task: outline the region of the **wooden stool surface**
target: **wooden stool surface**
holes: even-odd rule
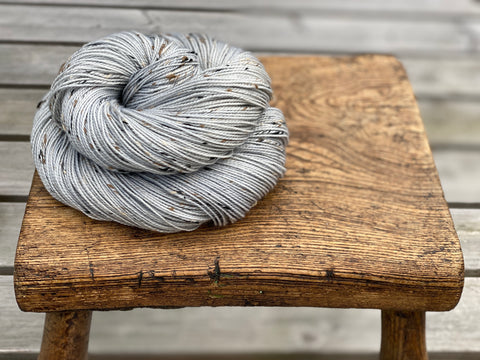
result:
[[[237,305],[355,307],[408,310],[448,310],[458,302],[463,286],[463,259],[458,238],[444,197],[414,96],[403,68],[394,57],[368,55],[339,58],[308,56],[261,58],[272,79],[274,94],[273,105],[283,109],[290,132],[286,175],[266,198],[259,202],[243,220],[223,228],[205,227],[190,233],[160,234],[108,222],[95,221],[52,199],[35,173],[18,244],[14,272],[16,298],[21,309],[27,311],[57,311],[87,309],[121,309],[138,307],[212,306]]]

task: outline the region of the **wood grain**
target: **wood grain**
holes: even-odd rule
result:
[[[425,312],[419,311],[401,311],[389,310],[387,311],[382,311],[382,335],[380,355],[380,360],[428,360],[425,338]]]
[[[466,277],[480,277],[480,209],[459,209],[451,208],[450,211],[452,215],[455,227],[459,237],[464,256]],[[16,246],[25,209],[25,203],[0,203],[0,268],[3,268],[4,274],[13,275],[13,264]]]
[[[455,56],[444,55],[433,58],[429,56],[421,56],[417,53],[413,56],[404,55],[399,57],[406,68],[416,96],[420,98],[438,98],[447,100],[451,97],[463,101],[467,99],[477,100],[480,90],[480,58],[478,54],[464,53],[456,53]],[[4,84],[12,84],[18,86],[39,86],[44,87],[46,92],[58,71],[61,64],[74,52],[78,49],[80,45],[71,46],[39,44],[0,44],[0,86]],[[287,43],[282,43],[281,52],[286,53],[296,51]],[[312,47],[316,40],[304,51],[313,52],[326,52],[326,49]],[[348,44],[343,43],[343,47],[339,51],[343,54],[348,52]],[[253,48],[255,43],[246,43],[246,48]],[[375,51],[386,52],[386,49],[380,47]],[[258,49],[264,54],[268,49]],[[231,43],[239,46],[239,43]],[[222,32],[227,30],[222,28]]]
[[[382,16],[360,17],[354,12],[349,13],[299,12],[292,16],[291,12],[253,11],[248,13],[234,12],[215,13],[211,12],[165,10],[146,10],[127,8],[95,8],[73,7],[5,5],[0,5],[0,41],[12,42],[64,42],[83,43],[125,29],[125,24],[129,24],[129,28],[148,33],[173,32],[205,32],[222,40],[250,50],[275,51],[283,51],[287,49],[306,52],[312,51],[343,52],[355,53],[377,52],[403,54],[430,54],[470,52],[474,46],[465,28],[477,21],[467,18],[460,22],[458,18],[425,19],[421,22],[396,16],[386,18]],[[335,34],[328,37],[324,34]]]
[[[81,309],[115,309],[148,306],[255,305],[353,307],[411,310],[449,310],[458,302],[463,284],[463,260],[458,239],[444,198],[414,97],[403,68],[397,60],[388,56],[361,56],[342,58],[310,57],[267,57],[262,59],[272,77],[275,94],[274,103],[284,111],[291,133],[287,164],[287,175],[267,197],[241,221],[223,228],[206,227],[191,233],[164,235],[111,223],[94,221],[52,199],[35,176],[20,236],[15,263],[15,286],[18,303],[25,311],[59,311]]]
[[[55,312],[46,314],[44,329],[40,353],[38,360],[87,360],[88,356],[88,346],[92,311],[73,311],[71,312]]]
[[[436,159],[446,196],[453,190],[468,202],[476,201],[478,156],[472,151],[451,151],[463,146],[472,150],[479,141],[478,127],[480,123],[478,106],[480,63],[478,58],[480,31],[479,25],[480,2],[473,0],[445,1],[441,0],[419,1],[344,0],[253,1],[212,0],[204,1],[140,0],[133,2],[126,0],[23,0],[9,3],[48,3],[43,14],[55,3],[76,9],[91,4],[89,11],[79,12],[74,28],[82,28],[82,23],[111,29],[115,25],[110,15],[105,16],[105,23],[94,16],[98,5],[107,11],[112,7],[151,7],[160,10],[185,8],[190,10],[189,22],[194,22],[196,11],[210,12],[220,9],[246,13],[267,14],[268,20],[275,13],[287,16],[294,24],[283,35],[284,46],[272,50],[279,52],[292,52],[292,40],[304,31],[312,31],[302,22],[305,18],[320,22],[326,17],[341,18],[337,30],[348,35],[318,34],[311,42],[302,45],[303,51],[322,53],[324,43],[332,50],[332,38],[341,38],[336,49],[342,52],[352,51],[352,23],[361,28],[365,41],[371,41],[377,30],[376,23],[415,23],[414,31],[390,32],[397,37],[394,46],[396,54],[408,53],[408,46],[422,47],[429,31],[435,46],[412,54],[405,62],[431,143],[444,146]],[[379,337],[378,328],[379,312],[372,310],[301,308],[188,308],[177,310],[136,309],[130,312],[96,312],[92,348],[97,359],[227,359],[248,360],[274,358],[283,359],[377,359]],[[477,278],[467,278],[460,304],[450,313],[427,313],[427,337],[431,358],[441,360],[480,359],[479,305],[480,285]],[[0,82],[10,84],[21,83],[23,87],[36,84],[46,89],[51,81],[63,55],[69,55],[52,30],[43,30],[43,36],[49,31],[52,36],[44,39],[55,46],[39,45],[25,35],[34,22],[23,22],[18,19],[7,19],[1,36],[32,45],[0,45]],[[12,277],[0,276],[0,325],[0,359],[34,359],[39,347],[42,314],[21,313],[14,303]],[[33,96],[21,94],[24,89],[0,89],[0,135],[28,134],[35,104]],[[477,209],[453,209],[452,213],[465,256],[466,276],[478,276],[480,255]],[[0,259],[12,274],[13,250],[19,230],[24,204],[0,203]],[[11,164],[19,171],[2,178],[10,190],[19,193],[15,184],[19,184],[24,195],[29,190],[20,166],[25,156],[10,153],[9,157],[16,156],[15,161],[0,159],[0,167],[5,174],[11,171],[3,164]],[[470,53],[445,50],[452,46],[452,39],[466,39],[471,43],[464,49]],[[385,52],[384,40],[389,34],[381,25],[380,37],[370,44],[376,51]],[[65,26],[50,16],[48,24],[36,24],[51,28]],[[227,21],[219,31],[229,34],[231,30]],[[204,16],[194,26],[204,26],[203,21],[214,16]],[[88,34],[101,33],[102,30],[83,29]],[[28,154],[28,144],[17,148]],[[335,21],[329,21],[324,27],[331,29]],[[422,36],[416,44],[415,34],[421,32]],[[449,35],[444,32],[446,28],[453,29]],[[26,29],[19,29],[17,24],[23,24]],[[133,16],[132,23],[141,18]],[[466,36],[459,37],[458,29]],[[244,46],[251,47],[249,39]],[[438,32],[435,24],[441,24]],[[129,357],[126,352],[136,354]],[[121,337],[127,341],[117,341]]]

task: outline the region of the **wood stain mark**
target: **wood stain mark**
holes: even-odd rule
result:
[[[95,282],[94,267],[92,261],[90,259],[89,251],[88,247],[85,247],[85,250],[87,254],[87,258],[88,262],[90,276],[93,282],[94,280]]]
[[[334,271],[333,269],[330,269],[326,270],[326,277],[328,281],[333,281],[335,277]]]
[[[209,278],[217,283],[220,279],[221,275],[221,272],[219,262],[220,258],[221,257],[217,256],[214,261],[214,267],[213,271],[209,269],[207,272]]]

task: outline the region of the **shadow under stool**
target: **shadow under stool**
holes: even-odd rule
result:
[[[462,252],[443,193],[413,93],[402,65],[392,56],[366,55],[357,57],[275,56],[261,58],[272,79],[274,94],[272,104],[284,112],[290,132],[286,177],[238,223],[221,228],[206,226],[189,233],[161,234],[108,222],[95,221],[53,199],[44,188],[38,175],[34,176],[16,252],[14,277],[16,298],[22,311],[47,312],[40,359],[83,359],[87,358],[91,311],[153,307],[227,306],[298,306],[344,308],[373,308],[382,310],[381,359],[426,359],[425,330],[425,311],[448,311],[456,305],[462,292],[464,273]]]

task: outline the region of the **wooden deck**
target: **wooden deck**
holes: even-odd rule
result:
[[[432,359],[480,359],[480,193],[480,19],[480,2],[471,0],[441,1],[414,0],[398,1],[367,0],[362,2],[325,0],[273,1],[238,1],[110,0],[52,0],[0,1],[0,355],[0,359],[34,359],[40,345],[43,314],[21,313],[15,302],[12,281],[14,251],[33,171],[28,140],[36,105],[56,74],[61,63],[82,43],[119,30],[132,29],[147,32],[205,32],[259,54],[322,54],[393,53],[405,64],[417,98],[444,189],[464,251],[466,270],[465,289],[459,305],[449,313],[427,313],[427,345]],[[380,345],[380,312],[373,310],[298,308],[188,308],[176,310],[137,309],[127,312],[94,313],[90,347],[93,359],[117,358],[113,354],[125,354],[126,358],[140,358],[130,354],[143,354],[144,359],[184,358],[189,359],[268,359],[375,359]]]

